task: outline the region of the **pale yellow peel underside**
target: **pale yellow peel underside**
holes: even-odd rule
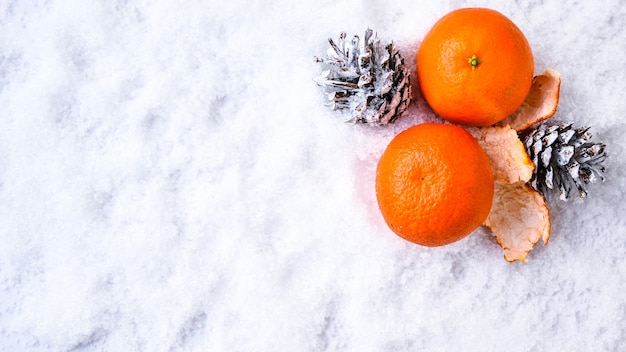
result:
[[[535,167],[518,136],[516,131],[508,126],[496,127],[468,128],[468,130],[478,142],[486,153],[491,165],[495,181],[505,183],[522,182],[526,182],[530,180]]]
[[[517,261],[526,262],[528,254],[540,239],[547,245],[550,235],[550,221],[549,212],[544,197],[539,193],[523,182],[509,183],[496,182],[493,202],[491,211],[483,225],[491,229],[496,238],[497,243],[504,249],[504,259],[510,262]]]

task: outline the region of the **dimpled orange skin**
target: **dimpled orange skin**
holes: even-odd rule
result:
[[[499,122],[520,107],[531,87],[534,71],[534,62],[530,45],[521,30],[509,19],[497,11],[483,8],[465,8],[450,12],[439,20],[432,28],[421,43],[416,60],[419,85],[425,99],[436,113],[448,121],[461,124],[480,126],[488,126]]]
[[[441,246],[455,242],[465,237],[482,224],[490,212],[494,191],[494,180],[490,164],[485,153],[472,136],[460,127],[448,124],[429,123],[414,126],[402,132],[391,141],[379,160],[376,176],[376,195],[379,207],[384,219],[392,231],[408,241],[425,246]]]

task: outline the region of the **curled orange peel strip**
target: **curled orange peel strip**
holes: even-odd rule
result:
[[[468,130],[478,142],[486,153],[491,165],[495,181],[506,183],[520,182],[521,181],[526,182],[531,179],[535,166],[525,150],[524,146],[518,136],[516,131],[508,126],[502,126],[475,128],[468,128]]]
[[[551,227],[549,213],[544,197],[539,193],[523,182],[509,183],[495,182],[494,200],[491,211],[484,224],[488,228],[494,233],[497,243],[504,249],[504,259],[510,262],[519,261],[526,262],[528,254],[541,238],[546,246],[549,240]]]
[[[551,69],[547,69],[541,74],[534,77],[530,91],[519,109],[499,123],[500,126],[510,125],[515,131],[522,131],[537,123],[545,120],[553,116],[556,112],[559,100],[561,79],[558,71]]]

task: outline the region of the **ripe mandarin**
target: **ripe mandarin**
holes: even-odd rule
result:
[[[528,42],[521,30],[509,19],[497,11],[484,8],[464,8],[450,12],[435,23],[420,45],[416,60],[419,85],[424,98],[438,115],[451,122],[468,125],[487,126],[497,123],[519,108],[530,90],[534,72],[534,62],[532,52]]]
[[[457,241],[465,237],[482,224],[489,214],[494,192],[494,180],[490,164],[484,151],[470,134],[460,127],[448,124],[429,123],[414,126],[402,132],[391,141],[379,160],[376,177],[376,193],[378,204],[384,219],[392,231],[404,239],[425,246],[441,246]]]

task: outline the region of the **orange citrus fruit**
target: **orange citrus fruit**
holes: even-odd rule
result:
[[[379,160],[376,176],[376,195],[379,207],[384,219],[392,231],[404,239],[425,246],[441,246],[460,240],[482,224],[490,212],[494,190],[494,179],[489,161],[485,153],[474,138],[462,128],[454,125],[446,124],[428,123],[414,126],[397,135],[390,143]]]
[[[419,48],[416,61],[419,86],[424,97],[434,111],[443,118],[454,123],[481,126],[489,126],[505,118],[521,106],[530,89],[534,72],[534,62],[530,45],[522,32],[512,21],[502,14],[494,10],[483,8],[462,8],[449,13],[436,22],[424,39]]]

